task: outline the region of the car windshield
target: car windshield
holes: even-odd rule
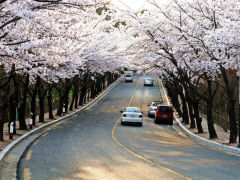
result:
[[[150,106],[157,106],[162,103],[155,103]]]
[[[158,110],[160,112],[172,112],[172,108],[170,107],[164,106],[160,106]]]
[[[140,112],[140,109],[136,108],[127,108],[123,111],[126,112]]]
[[[130,75],[125,75],[125,77],[132,77],[132,75],[128,74]]]

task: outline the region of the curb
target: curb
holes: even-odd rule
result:
[[[225,152],[232,153],[236,155],[240,155],[240,149],[232,147],[231,147],[214,142],[211,141],[203,138],[199,136],[196,135],[183,126],[183,125],[175,114],[174,113],[174,117],[179,127],[190,137],[195,140],[204,144],[215,148],[221,150]],[[161,86],[163,87],[164,94],[166,98],[168,106],[169,104],[170,106],[170,103],[164,87],[162,81],[160,81],[160,79],[158,80],[161,82]],[[160,87],[160,83],[159,84]]]
[[[70,116],[74,114],[83,110],[91,105],[96,102],[99,101],[104,98],[105,94],[106,96],[108,92],[122,79],[122,76],[119,77],[119,78],[106,89],[91,101],[87,104],[76,111],[69,114],[65,116],[61,117],[58,119],[40,126],[37,128],[23,135],[14,141],[4,148],[0,154],[0,163],[10,150],[11,150],[18,144],[26,138],[31,135],[44,128],[61,121],[65,119],[65,118]],[[37,136],[40,137],[41,135]]]

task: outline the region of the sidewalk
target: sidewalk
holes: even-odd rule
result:
[[[193,133],[196,134],[196,135],[208,140],[221,144],[233,147],[236,147],[238,143],[237,143],[229,144],[229,137],[230,133],[228,130],[227,132],[222,128],[216,124],[214,124],[215,129],[218,136],[218,138],[216,139],[209,139],[209,135],[208,131],[207,120],[205,116],[201,115],[202,119],[202,126],[204,133],[200,134],[197,132],[197,128],[192,129],[190,128],[190,124],[186,125],[187,124],[183,124],[185,128],[186,128]],[[181,122],[182,120],[182,118],[179,118],[177,114],[177,116]],[[237,141],[238,142],[238,138]]]

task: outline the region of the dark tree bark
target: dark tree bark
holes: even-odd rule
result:
[[[57,111],[57,115],[60,116],[62,115],[63,111],[64,98],[63,97],[60,92],[59,95],[59,102]]]
[[[183,93],[181,92],[179,93],[182,101],[182,110],[183,112],[182,123],[189,124],[189,118],[187,106],[187,102],[185,97]]]
[[[0,141],[4,141],[3,132],[4,125],[4,121],[6,116],[6,104],[2,104],[1,106],[0,104]]]
[[[78,102],[80,90],[79,89],[79,84],[77,87],[77,92],[75,97],[75,101],[74,105],[75,103],[74,108],[78,108]]]
[[[18,112],[19,128],[21,130],[26,130],[28,129],[26,124],[25,117],[25,113],[26,103],[28,90],[29,80],[29,75],[27,74],[25,81],[23,85],[22,96],[23,96],[21,102],[19,104],[19,108],[18,110],[19,114]]]
[[[230,83],[228,78],[227,75],[225,68],[224,69],[221,65],[220,68],[223,78],[227,95],[228,99],[228,113],[230,124],[230,130],[229,143],[236,143],[237,141],[237,127],[236,120],[235,107],[235,103],[236,101],[234,97],[234,92],[236,88],[237,84],[238,78],[239,77],[235,76],[235,79]]]
[[[16,109],[17,105],[15,101],[14,102],[14,97],[12,96],[10,97],[9,106],[9,118],[10,116],[9,126],[10,128],[10,123],[13,122],[14,122],[14,126],[15,124],[14,129],[14,134],[16,134],[16,124],[15,126],[16,122]],[[9,130],[10,132],[10,129]]]
[[[214,97],[216,93],[217,88],[216,87],[215,92],[212,92],[212,83],[209,79],[207,82],[208,86],[207,93],[208,91],[208,98],[206,99],[207,107],[207,119],[209,134],[209,138],[212,139],[217,138],[217,134],[215,129],[214,126],[214,122],[212,114],[213,112],[213,105]]]
[[[86,102],[84,101],[85,97],[84,99],[86,92],[86,88],[84,85],[81,89],[81,91],[79,101],[79,105],[83,106],[82,105]]]
[[[229,100],[228,103],[229,121],[230,119],[230,130],[229,143],[236,143],[237,141],[237,127],[235,115],[235,100]],[[231,116],[231,120],[230,118]]]
[[[44,122],[44,99],[45,99],[44,95],[39,95],[39,109],[40,107],[39,115],[39,122]]]
[[[190,128],[196,128],[196,125],[194,117],[193,108],[191,98],[190,99],[189,94],[190,93],[186,92],[186,98],[188,106],[188,110],[190,119]]]
[[[64,95],[64,99],[65,109],[65,113],[69,112],[68,111],[69,99],[69,95],[70,89],[71,88],[67,89]]]
[[[91,98],[95,98],[96,96],[95,83],[94,81],[91,86]]]
[[[73,94],[72,95],[72,99],[69,109],[71,112],[73,110],[73,106],[74,104],[75,98],[77,95],[78,94],[77,89],[77,85],[73,85],[74,87]]]
[[[39,79],[39,82],[38,94],[39,100],[39,106],[40,110],[39,115],[39,122],[44,122],[44,112],[45,114],[44,109],[44,105],[46,93],[47,91],[45,85],[42,83],[45,83],[41,81],[40,77],[36,77]]]
[[[88,89],[87,101],[91,100],[90,99],[90,97],[91,89]]]
[[[37,79],[33,92],[32,91],[31,102],[31,114],[32,112],[33,125],[36,125],[36,99],[37,95],[38,85],[39,83]]]
[[[198,133],[203,133],[202,122],[202,120],[199,115],[199,101],[193,101],[194,116],[196,120],[197,130],[198,128]]]
[[[66,82],[62,82],[62,84],[61,88],[57,88],[60,97],[59,102],[57,113],[58,116],[61,116],[63,112],[63,106],[65,103],[65,113],[67,113],[68,107],[68,98],[70,90],[72,86],[72,84],[71,80],[67,79],[67,80],[64,81]]]
[[[211,100],[207,102],[207,120],[208,118],[207,124],[208,122],[209,137],[211,139],[217,138],[217,134],[214,127],[214,123],[212,115],[213,109],[213,103]]]
[[[178,92],[173,84],[174,83],[166,82],[165,85],[166,88],[169,96],[174,107],[177,111],[180,118],[181,116],[182,118],[182,110],[181,110],[178,98],[178,94],[179,96]]]
[[[53,110],[53,103],[52,105],[53,100],[52,93],[52,89],[53,89],[51,85],[48,85],[48,97],[47,95],[48,101],[48,105],[49,115],[49,119],[54,119]]]
[[[191,123],[190,121],[190,128],[196,128],[196,125],[194,116],[192,103],[188,103],[188,109]]]

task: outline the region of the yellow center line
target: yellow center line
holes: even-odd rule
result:
[[[192,178],[186,176],[170,169],[159,164],[155,162],[132,150],[126,146],[121,143],[120,142],[116,137],[115,135],[115,131],[118,124],[120,123],[121,118],[122,117],[118,118],[114,125],[112,129],[111,136],[112,134],[112,138],[115,142],[117,144],[123,148],[123,149],[137,157],[153,165],[155,165],[166,171],[181,177],[188,180],[192,180]],[[129,106],[131,105],[133,98],[136,92],[136,90],[138,86],[138,81],[135,88],[135,89],[128,105]]]
[[[136,92],[138,85],[139,79],[136,84],[136,86],[134,90],[133,94],[129,102],[128,107],[130,106],[132,102]]]
[[[46,136],[48,133],[48,132],[44,134],[41,136]]]
[[[30,169],[28,168],[24,168],[23,179],[26,180],[30,180]]]
[[[26,160],[30,160],[31,159],[32,151],[33,150],[29,150],[26,156]]]
[[[37,145],[39,141],[40,140],[36,140],[33,144],[33,145]]]

